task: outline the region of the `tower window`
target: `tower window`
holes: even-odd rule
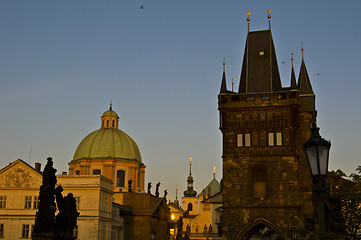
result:
[[[281,146],[282,144],[282,133],[276,133],[276,142],[277,146]]]
[[[237,134],[237,145],[238,147],[242,147],[243,145],[243,134]]]
[[[270,146],[274,146],[274,133],[268,133],[268,145]]]
[[[250,147],[251,145],[251,134],[247,133],[249,134],[245,134],[245,147]]]
[[[125,171],[122,170],[118,170],[117,173],[116,186],[119,187],[124,187],[125,181]]]
[[[109,127],[109,120],[107,120],[106,128],[107,127]]]
[[[104,120],[102,120],[102,129],[104,126]]]
[[[30,226],[29,224],[23,224],[22,227],[22,238],[29,238]]]
[[[93,171],[93,175],[100,175],[101,174],[101,170],[99,169],[94,169]]]
[[[6,196],[0,196],[0,208],[6,208]]]
[[[112,127],[116,127],[114,126],[115,124],[115,120],[112,120]]]

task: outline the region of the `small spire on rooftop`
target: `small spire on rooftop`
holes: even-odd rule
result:
[[[268,16],[267,16],[269,23],[269,30],[271,30],[271,25],[270,21],[271,19],[271,14],[270,16],[271,10],[269,9],[267,9]]]
[[[216,171],[216,167],[214,165],[213,170],[213,175],[215,179]]]
[[[109,110],[112,110],[112,98],[110,101],[110,106]]]
[[[249,29],[250,17],[249,17],[251,13],[252,12],[248,11],[246,12],[247,18],[248,27],[248,31],[249,33]]]

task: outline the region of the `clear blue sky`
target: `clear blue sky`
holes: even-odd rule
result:
[[[341,168],[349,174],[360,164],[361,113],[360,108],[361,70],[361,2],[357,0],[344,1],[194,0],[109,0],[105,1],[81,0],[74,1],[68,0],[1,0],[0,7],[0,168],[19,158],[29,162],[30,148],[32,148],[30,163],[40,162],[45,163],[48,156],[52,156],[59,172],[66,170],[78,144],[87,134],[100,127],[100,116],[109,106],[110,98],[120,118],[120,127],[138,143],[146,167],[146,181],[161,182],[161,190],[167,189],[172,199],[178,186],[180,197],[186,188],[190,155],[194,159],[192,167],[196,190],[200,192],[212,178],[212,167],[217,166],[217,180],[221,178],[221,135],[219,130],[217,102],[222,72],[222,58],[226,57],[226,70],[229,87],[231,78],[239,79],[247,28],[246,11],[251,11],[251,30],[268,29],[266,9],[270,8],[272,29],[283,86],[290,86],[290,56],[293,51],[297,77],[301,58],[301,41],[305,50],[305,60],[316,97],[318,121],[322,136],[332,141],[330,169]]]

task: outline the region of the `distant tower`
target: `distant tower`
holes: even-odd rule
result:
[[[184,210],[190,209],[189,213],[190,215],[194,215],[198,214],[198,202],[197,193],[193,188],[193,183],[194,181],[192,176],[191,167],[192,163],[192,159],[191,157],[189,158],[190,162],[190,170],[189,175],[187,179],[187,189],[188,190],[184,191],[184,195],[182,198],[182,205]]]
[[[256,232],[266,227],[278,239],[291,239],[293,230],[302,230],[312,216],[313,210],[311,198],[311,189],[312,181],[309,168],[302,146],[310,138],[310,124],[316,121],[315,98],[307,72],[303,57],[297,86],[293,66],[291,76],[291,87],[282,87],[270,25],[270,11],[268,11],[269,29],[261,31],[248,31],[243,60],[238,94],[227,90],[224,71],[222,78],[220,92],[218,96],[218,107],[220,115],[220,128],[223,138],[223,183],[222,187],[223,199],[223,214],[222,221],[224,238],[238,240],[249,239]],[[248,25],[250,20],[248,11]]]

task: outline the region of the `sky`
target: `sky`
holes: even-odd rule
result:
[[[221,82],[223,57],[226,63],[227,84],[231,87],[231,79],[236,77],[235,88],[238,87],[247,29],[246,12],[251,11],[250,31],[268,29],[267,9],[271,9],[271,26],[283,87],[290,86],[291,53],[294,53],[294,65],[297,78],[299,73],[302,45],[304,49],[305,61],[316,97],[316,105],[321,136],[332,142],[329,170],[341,169],[349,174],[360,164],[361,113],[360,109],[361,27],[360,12],[361,2],[357,0],[342,1],[218,0],[76,0],[1,0],[0,8],[0,169],[17,159],[21,159],[31,164],[39,161],[45,166],[47,156],[53,157],[55,167],[60,172],[68,170],[68,163],[72,158],[77,146],[86,135],[100,127],[100,115],[109,108],[109,101],[113,101],[113,108],[120,116],[119,127],[138,143],[146,169],[146,182],[161,182],[160,190],[168,189],[170,199],[174,200],[176,187],[180,198],[186,189],[186,181],[189,171],[189,157],[192,157],[192,172],[195,190],[199,193],[213,178],[212,169],[216,166],[216,177],[219,181],[222,175],[221,146],[217,100]]]

